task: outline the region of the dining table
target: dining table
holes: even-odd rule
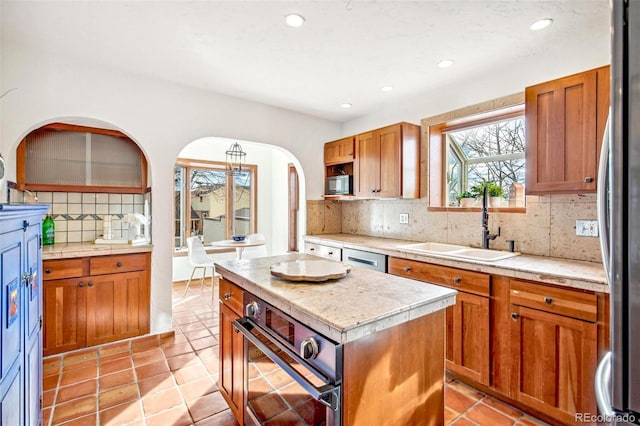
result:
[[[241,261],[244,248],[261,246],[266,244],[266,240],[256,240],[250,241],[246,239],[242,241],[228,240],[221,240],[213,241],[209,243],[211,246],[227,248],[235,248],[236,252],[236,259]]]

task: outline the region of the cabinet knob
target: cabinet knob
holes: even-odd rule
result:
[[[511,315],[511,319],[515,321],[519,318],[519,316],[516,312],[512,312]]]
[[[329,255],[333,255],[335,253],[333,251],[329,251],[328,253]]]
[[[77,285],[81,288],[84,288],[85,284],[84,282],[81,282]]]
[[[226,300],[230,300],[232,296],[231,293],[225,293],[223,297],[225,301]]]
[[[454,277],[454,280],[453,280],[455,284],[460,284],[462,280],[460,277]]]
[[[118,267],[122,267],[122,262],[118,261],[116,265]]]
[[[45,273],[47,274],[51,274],[52,270],[51,272],[51,269],[47,268],[46,270],[45,268]]]
[[[553,301],[554,300],[550,297],[544,297],[544,302],[548,304],[551,304]]]
[[[411,268],[407,266],[407,267],[404,268],[404,271],[408,273],[409,272],[411,271]]]
[[[91,281],[89,281],[87,285],[89,286],[87,287],[91,287],[95,284]]]
[[[311,247],[310,249],[309,247],[309,251],[315,251],[315,248]]]
[[[584,180],[585,183],[592,183],[593,181],[593,177],[585,177]]]

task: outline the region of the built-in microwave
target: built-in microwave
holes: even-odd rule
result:
[[[330,176],[326,178],[326,195],[336,195],[353,194],[353,175],[339,175],[337,176]]]

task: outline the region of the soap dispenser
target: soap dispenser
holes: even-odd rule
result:
[[[43,245],[51,245],[55,243],[55,223],[52,218],[50,213],[48,214],[42,224],[42,241]]]

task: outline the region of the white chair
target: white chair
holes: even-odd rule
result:
[[[256,233],[250,234],[247,238],[248,242],[263,242],[263,244],[258,246],[250,247],[245,248],[243,258],[251,258],[266,257],[268,254],[266,246],[266,239],[264,235],[265,234]]]
[[[196,270],[199,269],[203,269],[203,274],[200,280],[200,287],[202,288],[206,274],[207,268],[211,268],[212,272],[211,282],[212,290],[212,301],[215,284],[217,284],[218,278],[215,272],[214,259],[208,256],[202,243],[198,237],[191,237],[187,239],[188,254],[189,260],[193,268],[191,275],[187,282],[183,296],[183,299],[185,297]]]

